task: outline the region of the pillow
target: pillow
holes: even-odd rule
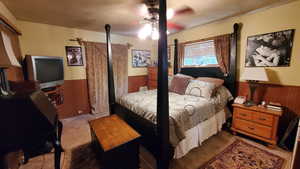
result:
[[[191,76],[187,75],[179,73],[178,73],[174,76],[188,77],[186,78],[195,79]]]
[[[171,82],[171,84],[169,90],[171,92],[173,92],[181,95],[185,94],[186,89],[191,79],[192,78],[180,76],[175,75],[177,76],[174,76]]]
[[[209,99],[214,96],[213,95],[216,89],[216,85],[214,83],[206,82],[198,80],[191,80],[186,89],[185,93],[186,95],[190,95],[200,97],[207,99]]]
[[[198,80],[206,82],[214,83],[217,87],[218,88],[220,87],[224,84],[224,80],[222,79],[217,78],[205,77],[199,77],[195,79]]]

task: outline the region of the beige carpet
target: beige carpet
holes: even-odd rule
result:
[[[100,167],[93,149],[90,145],[91,138],[89,125],[88,124],[88,120],[96,118],[98,116],[90,115],[82,115],[76,117],[63,120],[64,125],[62,139],[62,145],[65,151],[62,155],[62,159],[61,163],[62,169],[100,169]],[[234,136],[227,132],[223,131],[218,134],[205,141],[202,146],[194,149],[182,158],[171,161],[170,169],[197,169],[213,157],[225,149],[229,145],[234,142],[237,138],[256,146],[264,150],[275,154],[285,159],[285,161],[283,169],[289,169],[291,153],[283,150],[277,147],[274,149],[270,149],[261,144],[257,143],[253,141],[236,136]],[[54,167],[53,152],[45,155],[39,156],[32,159],[25,165],[21,166],[21,169],[53,169]],[[140,153],[140,163],[142,169],[155,169],[155,159],[141,146]]]

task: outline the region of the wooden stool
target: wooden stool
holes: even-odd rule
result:
[[[139,142],[140,134],[133,129],[124,121],[116,115],[105,117],[93,120],[89,122],[91,128],[91,132],[93,140],[98,150],[100,157],[101,165],[105,169],[139,169]]]

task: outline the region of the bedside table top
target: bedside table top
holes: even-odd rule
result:
[[[264,107],[256,106],[252,106],[248,107],[243,105],[244,104],[232,104],[233,107],[236,107],[244,109],[249,110],[260,112],[262,112],[275,115],[280,116],[282,115],[283,111],[281,111],[271,110]]]

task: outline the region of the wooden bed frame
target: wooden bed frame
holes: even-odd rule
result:
[[[166,27],[166,0],[160,0],[159,19],[160,38],[158,42],[158,69],[157,108],[157,123],[156,125],[119,104],[115,102],[115,94],[112,61],[112,56],[110,34],[110,25],[105,25],[107,41],[107,53],[108,77],[109,99],[110,114],[117,114],[125,120],[125,121],[142,135],[141,140],[142,145],[153,154],[156,159],[158,169],[165,169],[169,168],[169,162],[172,158],[174,153],[174,147],[172,147],[169,141],[169,121],[168,78],[167,42]],[[196,77],[215,77],[224,79],[224,85],[229,89],[233,96],[236,96],[236,67],[237,45],[239,30],[239,24],[234,24],[234,30],[231,36],[231,44],[229,75],[225,76],[223,72],[218,68],[210,67],[212,68],[182,68],[180,73]],[[178,40],[175,38],[174,43],[175,46],[174,51],[174,74],[178,73]]]

